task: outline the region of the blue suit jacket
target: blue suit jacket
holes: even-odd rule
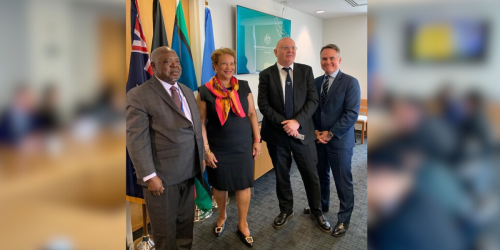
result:
[[[327,99],[324,106],[322,106],[321,97],[321,90],[324,79],[324,75],[315,79],[315,83],[320,97],[319,105],[313,117],[315,130],[322,131],[330,130],[335,136],[329,141],[328,145],[334,148],[345,149],[354,147],[355,143],[354,130],[354,125],[357,121],[360,107],[360,87],[357,79],[345,73],[339,71],[328,92]]]

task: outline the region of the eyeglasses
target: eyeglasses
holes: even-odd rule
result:
[[[288,46],[284,46],[280,47],[284,50],[286,50],[293,49],[291,50],[296,51],[297,49],[297,47],[295,46],[290,46],[292,47]]]

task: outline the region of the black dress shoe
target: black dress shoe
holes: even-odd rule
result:
[[[349,224],[341,223],[337,223],[333,230],[331,235],[335,237],[339,237],[345,235],[346,232],[349,226]]]
[[[304,210],[304,214],[310,214],[310,207],[305,207]],[[329,208],[322,208],[322,211],[325,213],[329,211]]]
[[[216,227],[214,228],[214,232],[217,237],[219,237],[223,232],[225,228],[225,221],[222,226],[219,227],[219,225],[218,227],[216,222]]]
[[[285,226],[286,222],[293,217],[293,212],[289,214],[287,214],[283,212],[281,212],[275,219],[273,225],[274,228],[279,229],[280,229]]]
[[[237,233],[242,241],[243,241],[243,243],[249,247],[252,247],[253,245],[253,237],[251,236],[245,236],[240,230],[238,226],[237,229]]]
[[[317,224],[317,225],[323,232],[328,233],[332,230],[331,229],[329,222],[325,219],[324,215],[320,215],[322,216],[314,216],[316,220]]]

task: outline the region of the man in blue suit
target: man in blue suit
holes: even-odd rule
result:
[[[333,44],[328,44],[322,48],[320,53],[321,65],[326,74],[315,79],[316,86],[319,94],[320,103],[313,117],[317,143],[317,149],[318,161],[317,168],[320,181],[321,191],[321,203],[323,212],[328,212],[330,203],[330,167],[332,171],[335,183],[338,197],[340,201],[340,208],[337,216],[339,220],[332,232],[333,236],[338,237],[345,234],[349,226],[350,220],[354,205],[354,197],[351,164],[355,143],[354,126],[357,120],[360,106],[360,87],[357,79],[340,71],[339,67],[341,60],[339,47]],[[309,212],[307,207],[304,212]]]

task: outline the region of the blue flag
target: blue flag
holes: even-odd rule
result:
[[[215,71],[214,71],[212,66],[211,55],[215,49],[212,23],[211,12],[209,8],[205,6],[205,38],[204,49],[202,69],[201,84],[202,86],[206,83],[215,75]]]
[[[193,59],[190,47],[190,43],[188,35],[181,1],[179,1],[177,6],[172,39],[172,48],[177,54],[180,60],[181,65],[182,69],[182,73],[180,78],[177,82],[183,83],[194,91],[196,91],[198,87],[193,63]]]
[[[132,0],[131,9],[131,44],[132,46],[130,60],[128,81],[126,87],[127,92],[131,89],[143,83],[152,77],[153,73],[150,61],[147,47],[143,31],[137,3],[137,0]],[[143,194],[142,187],[137,184],[137,178],[135,174],[134,168],[127,150],[126,157],[126,190],[127,200],[134,202],[143,203],[143,201],[136,199],[139,198],[144,199]]]

